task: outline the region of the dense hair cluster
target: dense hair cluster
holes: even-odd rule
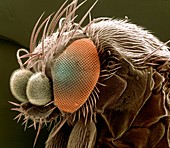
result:
[[[96,1],[78,23],[74,22],[77,17],[76,10],[83,5],[86,0],[79,4],[77,0],[73,0],[69,5],[66,0],[58,11],[50,15],[40,24],[42,18],[44,14],[41,15],[34,28],[30,40],[30,51],[23,49],[19,49],[17,53],[17,57],[20,68],[11,74],[10,84],[11,92],[21,103],[9,102],[17,107],[11,110],[19,111],[19,115],[14,119],[20,120],[23,115],[26,130],[29,119],[33,122],[30,126],[36,127],[38,123],[37,134],[34,143],[35,144],[41,129],[44,125],[49,125],[53,127],[46,142],[46,148],[66,148],[121,147],[169,147],[169,114],[170,110],[169,97],[169,74],[170,52],[167,44],[170,42],[163,43],[149,32],[141,27],[131,23],[127,19],[121,20],[104,17],[91,20],[91,11],[97,1]],[[82,24],[89,15],[89,23],[83,27]],[[42,36],[40,42],[36,41],[42,32]],[[25,52],[25,54],[20,55],[21,52]],[[26,59],[24,63],[22,59]]]

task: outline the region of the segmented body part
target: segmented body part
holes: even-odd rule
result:
[[[120,53],[127,59],[135,66],[139,66],[153,64],[157,62],[162,60],[164,61],[168,60],[168,62],[170,57],[169,52],[169,47],[168,47],[162,42],[146,30],[145,29],[141,27],[131,23],[127,20],[109,19],[107,20],[102,20],[98,22],[91,23],[89,26],[85,27],[85,30],[95,43],[99,47],[97,48],[103,47],[104,49],[111,48],[112,48]]]
[[[57,110],[56,107],[52,104],[47,105],[49,106],[40,106],[32,105],[31,103],[27,102],[26,102],[19,104],[12,102],[9,102],[12,104],[17,107],[15,108],[10,109],[16,111],[20,112],[19,113],[18,116],[15,117],[16,120],[17,118],[19,123],[19,119],[20,120],[22,116],[24,116],[24,120],[23,125],[24,123],[26,127],[25,127],[26,129],[28,125],[27,124],[29,119],[31,119],[33,122],[33,124],[29,126],[34,126],[35,130],[36,128],[36,124],[40,122],[41,119],[42,123],[42,124],[46,125],[48,123],[52,121],[52,122],[56,120],[56,121],[59,119],[57,119],[60,115],[58,108]]]
[[[49,135],[49,139],[46,143],[46,144],[45,148],[56,148],[54,147],[59,148],[67,148],[67,145],[70,133],[71,133],[72,127],[70,127],[67,123],[65,124],[61,127],[61,129],[54,135],[55,136],[51,138],[51,134],[52,136],[54,131],[55,133],[55,128],[53,128],[53,129]]]
[[[87,148],[91,148],[95,146],[95,144],[97,133],[96,127],[95,123],[91,120],[87,120],[89,121],[85,124],[85,120],[84,119],[80,119],[75,125],[73,128],[69,137],[68,144],[67,143],[67,148],[84,148],[82,147]]]
[[[33,73],[29,70],[23,69],[17,69],[19,70],[15,70],[11,76],[10,81],[10,88],[12,93],[15,98],[22,102],[27,102],[28,100],[26,93],[26,87],[29,79]]]
[[[90,26],[91,31],[90,35],[93,35],[94,43],[95,41],[100,48],[104,47],[104,50],[110,49],[110,56],[117,57],[119,51],[119,60],[112,60],[111,63],[119,63],[121,66],[111,78],[103,82],[107,86],[103,88],[98,87],[100,91],[99,98],[100,101],[97,102],[97,113],[102,116],[97,121],[102,121],[97,123],[99,140],[98,141],[97,147],[145,147],[149,145],[151,147],[157,147],[161,146],[165,147],[169,147],[169,102],[169,78],[169,63],[170,57],[169,47],[166,46],[156,38],[136,25],[116,20],[103,21]],[[107,129],[99,129],[104,124]],[[109,56],[104,60],[109,61]],[[155,127],[158,123],[159,127]]]
[[[31,104],[32,102],[32,104],[40,106],[45,105],[51,101],[52,99],[52,87],[50,82],[47,76],[40,72],[38,73],[36,73],[31,76],[28,82],[26,90],[28,99]]]
[[[27,127],[34,127],[35,130],[37,130],[37,134],[35,138],[34,145],[35,146],[37,140],[41,129],[45,126],[49,126],[50,129],[52,125],[59,122],[60,120],[61,113],[59,111],[53,104],[49,104],[46,106],[37,106],[32,104],[28,102],[26,102],[19,104],[12,102],[8,102],[17,107],[11,109],[11,110],[16,111],[20,112],[19,113],[14,119],[18,119],[17,120],[18,123],[20,121],[22,116],[24,117],[24,121],[23,121],[22,125],[25,125],[25,131]],[[33,121],[32,122],[29,126],[28,124],[29,120]],[[38,127],[37,129],[37,125],[38,123]]]
[[[53,128],[46,142],[46,148],[67,147],[71,148],[75,147],[84,148],[101,148],[105,147],[109,148],[136,147],[170,147],[169,141],[170,111],[169,95],[170,91],[170,81],[169,77],[170,67],[170,51],[167,45],[169,42],[164,43],[154,36],[148,31],[141,27],[131,23],[127,19],[123,20],[118,19],[104,18],[89,19],[89,23],[82,27],[82,23],[89,14],[94,5],[87,12],[78,23],[74,22],[76,17],[75,12],[85,1],[77,5],[78,0],[72,0],[74,1],[66,6],[66,1],[54,16],[51,15],[39,25],[42,15],[34,27],[30,42],[30,52],[19,58],[29,58],[24,64],[20,64],[21,69],[25,65],[33,73],[43,73],[51,84],[52,88],[49,99],[50,102],[46,102],[41,106],[31,104],[31,101],[24,104],[11,103],[17,106],[14,110],[21,112],[16,118],[25,117],[25,124],[30,118],[33,122],[33,126],[39,124],[36,140],[42,126],[47,123],[54,123]],[[44,28],[41,42],[36,45],[37,40],[39,33],[44,26]],[[37,87],[37,92],[41,90]],[[35,93],[30,95],[36,96]]]

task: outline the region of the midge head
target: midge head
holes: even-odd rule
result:
[[[75,13],[76,11],[86,0],[81,3],[77,6],[78,0],[74,0],[66,6],[67,1],[63,4],[57,12],[52,14],[48,17],[39,25],[40,22],[44,14],[41,15],[34,28],[30,40],[30,52],[23,49],[18,50],[17,56],[20,66],[20,70],[14,71],[11,77],[10,84],[12,94],[21,102],[29,102],[34,105],[41,106],[48,104],[50,102],[54,103],[54,104],[60,111],[68,113],[74,113],[79,109],[88,101],[90,106],[96,102],[96,98],[98,89],[97,89],[96,85],[98,81],[100,73],[100,64],[98,52],[99,52],[95,44],[90,37],[86,34],[85,30],[87,30],[89,26],[85,28],[81,28],[81,24],[83,23],[87,16],[90,16],[90,12],[92,8],[93,8],[97,1],[94,4],[82,18],[78,23],[73,22],[77,16]],[[41,42],[37,45],[37,39],[41,30],[42,32]],[[26,54],[21,56],[18,54],[22,51],[26,52]],[[26,62],[22,63],[21,59],[28,58]]]
[[[159,65],[160,63],[169,61],[170,58],[169,49],[157,39],[142,28],[130,23],[126,20],[120,20],[108,18],[99,18],[91,20],[90,12],[96,3],[97,0],[77,24],[75,20],[78,16],[74,13],[86,0],[79,4],[77,0],[73,0],[69,5],[66,0],[57,12],[50,15],[40,24],[43,14],[41,15],[34,28],[30,40],[30,52],[24,49],[19,49],[17,53],[17,58],[21,69],[14,71],[11,77],[10,82],[11,91],[15,98],[22,102],[19,104],[10,102],[17,107],[12,109],[20,112],[16,118],[20,119],[24,115],[25,128],[30,118],[33,122],[34,129],[38,123],[37,135],[35,139],[34,146],[41,128],[44,125],[55,125],[50,133],[46,144],[46,148],[66,147],[70,148],[75,147],[92,147],[97,146],[102,142],[106,142],[114,146],[116,140],[120,140],[127,131],[130,127],[141,109],[146,101],[154,92],[154,78],[151,72],[161,68],[160,73],[165,65]],[[82,28],[82,24],[89,15],[89,23]],[[113,126],[127,119],[124,129],[124,124]],[[36,44],[40,34],[42,34],[40,42]],[[105,126],[104,130],[100,131],[100,125]],[[119,113],[121,118],[123,114],[124,120],[119,120]],[[20,52],[25,52],[26,54],[20,56]],[[23,58],[27,58],[23,64],[22,60]],[[158,82],[161,87],[166,86]],[[138,91],[134,92],[136,86]],[[109,143],[110,138],[114,138]],[[121,140],[117,142],[122,144]]]
[[[31,119],[33,122],[32,127],[33,125],[35,129],[38,122],[38,131],[34,142],[34,146],[40,131],[43,125],[59,122],[57,132],[66,121],[72,124],[74,123],[82,117],[84,118],[87,124],[87,120],[92,117],[97,100],[99,91],[97,85],[100,75],[100,68],[99,51],[96,44],[86,32],[89,28],[89,26],[82,28],[81,25],[83,23],[87,16],[90,16],[90,12],[96,3],[97,0],[77,24],[74,22],[77,16],[75,12],[86,0],[78,5],[77,6],[78,0],[73,0],[70,4],[66,5],[68,1],[65,1],[64,3],[57,12],[50,15],[40,24],[42,18],[44,13],[39,18],[33,29],[30,40],[30,52],[24,49],[19,49],[17,53],[17,57],[20,68],[14,71],[10,79],[10,85],[11,91],[14,97],[21,102],[20,104],[11,102],[9,102],[17,107],[11,110],[20,111],[19,115],[14,118],[20,120],[21,116],[25,116],[23,124],[27,127],[28,120]],[[38,37],[42,33],[41,41],[37,44]],[[21,52],[25,52],[25,54],[20,55]],[[50,136],[48,140],[54,137]],[[26,59],[25,62],[21,59]]]

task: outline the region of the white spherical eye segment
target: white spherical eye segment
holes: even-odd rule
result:
[[[10,78],[10,88],[11,92],[15,98],[21,102],[26,102],[28,101],[26,93],[26,87],[29,79],[33,73],[29,70],[25,69],[19,69],[15,70],[12,74]]]
[[[28,99],[29,102],[35,105],[36,105],[40,106],[45,105],[49,102],[51,101],[52,97],[52,91],[51,84],[48,78],[44,73],[40,72],[36,72],[38,73],[33,74],[30,78],[27,85],[26,92]]]

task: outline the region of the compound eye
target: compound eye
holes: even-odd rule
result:
[[[41,72],[39,72],[34,74],[33,74],[30,78],[27,85],[26,92],[29,102],[35,105],[42,106],[40,105],[45,105],[52,100],[52,89],[51,84],[47,76]]]
[[[86,101],[90,95],[94,88],[98,80],[100,72],[100,64],[97,49],[93,42],[89,39],[78,39],[70,44],[65,50],[54,62],[52,69],[51,69],[53,81],[54,101],[55,105],[62,111],[72,113],[79,109]]]
[[[26,102],[28,101],[26,93],[26,87],[29,79],[33,73],[29,70],[25,69],[18,69],[14,71],[11,76],[10,81],[10,86],[11,92],[15,98],[21,102]]]

